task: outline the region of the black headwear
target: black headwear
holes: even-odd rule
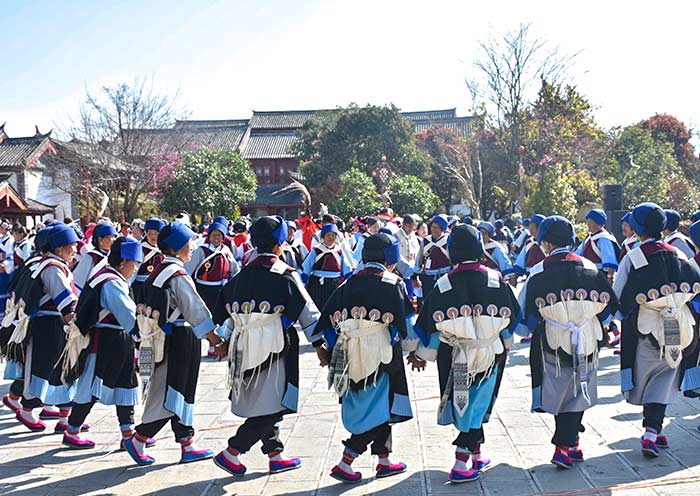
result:
[[[283,218],[279,216],[264,216],[257,219],[252,225],[250,229],[251,241],[253,245],[257,248],[260,253],[270,252],[277,245],[281,245],[286,241],[288,233],[287,229],[287,225]]]
[[[362,251],[362,259],[364,263],[373,262],[387,265],[392,265],[398,262],[400,255],[400,245],[397,238],[386,233],[380,232],[370,236],[365,240]]]
[[[481,234],[474,226],[463,224],[454,227],[451,232],[447,242],[448,249],[451,262],[456,265],[465,261],[475,261],[480,259],[484,252]]]

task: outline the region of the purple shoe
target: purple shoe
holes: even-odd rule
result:
[[[213,462],[217,466],[235,477],[242,478],[246,472],[247,467],[241,464],[235,464],[229,461],[225,456],[223,450],[213,458]]]
[[[480,472],[483,471],[490,466],[491,460],[488,458],[474,458],[473,456],[472,461],[472,468]]]
[[[135,463],[140,466],[146,466],[151,465],[155,462],[154,458],[148,455],[141,455],[137,452],[135,447],[133,443],[133,437],[124,441],[123,445],[125,449]]]
[[[67,430],[67,424],[57,423],[54,429],[54,433],[65,433]],[[90,428],[89,424],[83,424],[81,427],[80,431],[83,432],[87,432],[91,429]]]
[[[405,472],[407,470],[407,466],[404,462],[394,463],[395,464],[386,465],[378,464],[376,468],[376,478],[382,478],[389,477],[395,475]]]
[[[521,338],[520,342],[523,343],[528,343],[532,341],[532,335],[529,335],[529,336]]]
[[[641,443],[642,445],[641,451],[645,456],[650,457],[659,457],[659,452],[657,448],[657,444],[649,439],[642,439]]]
[[[352,474],[346,472],[337,465],[332,468],[330,476],[335,479],[340,481],[346,484],[354,484],[360,482],[362,478],[362,474],[359,472],[355,472]]]
[[[554,454],[553,459],[552,457],[551,463],[561,468],[568,469],[572,468],[573,464],[572,460],[566,452],[561,448],[557,447]]]
[[[90,440],[81,438],[79,435],[72,435],[66,431],[63,436],[62,444],[70,448],[75,449],[83,450],[84,449],[91,449],[95,447],[95,443]]]
[[[470,469],[466,471],[457,470],[453,468],[450,473],[448,477],[449,482],[456,484],[474,481],[478,479],[480,475],[478,470]]]

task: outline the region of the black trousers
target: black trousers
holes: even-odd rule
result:
[[[22,380],[15,380],[11,383],[10,388],[10,393],[15,396],[20,397],[22,396],[24,387],[24,381]]]
[[[284,446],[279,437],[279,424],[283,417],[282,413],[269,414],[271,415],[248,418],[237,430],[235,435],[228,440],[229,447],[242,453],[248,452],[258,441],[262,442],[261,451],[266,454],[284,450]]]
[[[557,446],[563,446],[572,447],[576,445],[576,438],[580,432],[585,432],[581,422],[583,417],[584,412],[566,412],[555,415],[555,432],[551,442]]]
[[[650,403],[643,406],[643,426],[654,430],[658,435],[662,430],[667,405],[656,403]]]
[[[460,432],[456,439],[451,443],[459,448],[466,449],[471,452],[475,451],[479,445],[485,442],[483,427],[476,429],[471,429],[466,432]]]
[[[84,422],[96,402],[93,400],[92,402],[85,404],[74,404],[68,420],[69,425],[74,426],[81,426]],[[134,424],[134,406],[116,406],[117,417],[120,425],[129,424]]]
[[[161,419],[148,423],[143,423],[137,426],[135,429],[138,434],[143,437],[152,438],[169,422],[175,435],[175,440],[179,442],[188,438],[194,435],[194,429],[190,426],[185,426],[179,422],[179,418],[175,415],[171,416],[173,417]]]
[[[372,455],[388,455],[392,450],[392,444],[391,427],[388,423],[384,423],[362,434],[352,434],[351,437],[343,442],[346,447],[358,454],[363,454],[371,442],[372,445],[371,450]]]

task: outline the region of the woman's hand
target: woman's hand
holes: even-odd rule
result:
[[[326,345],[322,345],[315,348],[318,357],[320,362],[320,367],[324,367],[330,364],[330,354],[329,350],[324,346]]]
[[[427,364],[427,362],[415,355],[415,352],[410,352],[407,358],[407,364],[411,365],[413,371],[419,371],[419,372],[424,370]]]

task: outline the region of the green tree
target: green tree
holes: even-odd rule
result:
[[[360,108],[355,106],[324,113],[311,120],[305,125],[299,140],[294,146],[294,150],[301,163],[300,171],[311,190],[314,201],[328,203],[332,202],[342,185],[338,183],[338,178],[345,172],[353,168],[370,175],[380,164],[382,156],[386,156],[386,166],[396,174],[410,174],[425,179],[430,176],[429,158],[416,147],[413,125],[403,117],[395,106],[370,106]]]
[[[618,178],[624,186],[623,194],[626,207],[630,208],[643,201],[651,201],[666,206],[669,198],[669,188],[672,180],[681,175],[680,171],[673,153],[673,147],[671,143],[658,141],[653,138],[651,130],[645,128],[640,125],[633,125],[616,132],[615,143],[611,153],[618,166]]]
[[[566,168],[561,164],[554,164],[547,167],[534,187],[532,192],[528,197],[526,201],[526,211],[530,214],[539,213],[545,215],[560,215],[570,219],[574,219],[577,212],[576,193],[569,180],[566,174]]]
[[[334,200],[330,203],[329,208],[330,212],[343,218],[348,219],[356,215],[367,214],[374,214],[381,208],[382,204],[380,196],[375,188],[372,177],[356,168],[352,168],[340,175],[339,181],[340,187],[340,191]]]
[[[437,212],[441,206],[441,200],[433,191],[427,183],[415,176],[396,176],[390,180],[388,186],[391,196],[393,209],[396,214],[403,215],[411,213],[415,213],[422,217],[426,217]]]
[[[247,161],[243,159],[237,151],[216,152],[203,148],[197,151],[184,153],[182,160],[173,173],[173,177],[168,187],[162,194],[162,208],[171,213],[186,211],[192,214],[203,214],[210,211],[215,215],[233,216],[241,203],[254,200],[257,182],[255,174]]]

